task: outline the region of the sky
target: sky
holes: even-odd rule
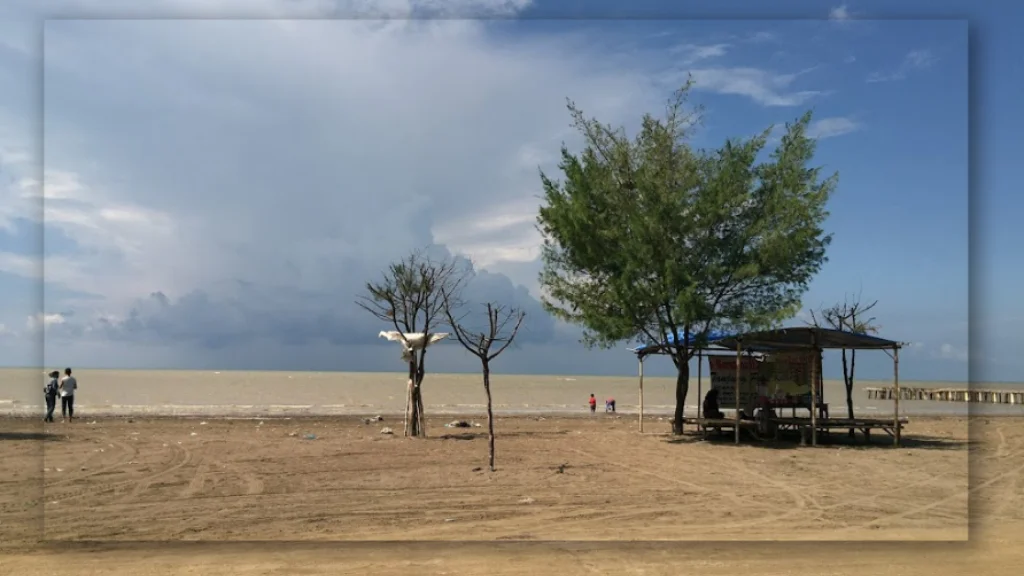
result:
[[[400,371],[398,347],[375,337],[385,326],[352,302],[389,262],[421,247],[468,258],[476,269],[472,297],[516,305],[528,313],[519,342],[495,366],[522,373],[631,374],[637,368],[625,346],[596,352],[579,345],[579,329],[553,320],[539,305],[538,169],[556,176],[559,145],[579,149],[580,140],[569,127],[566,97],[605,122],[632,128],[646,111],[656,113],[689,73],[695,81],[692,101],[706,110],[692,144],[709,149],[814,111],[815,162],[840,178],[825,228],[835,235],[826,264],[804,298],[804,311],[789,324],[801,325],[810,310],[855,296],[879,303],[873,311],[884,336],[909,343],[901,362],[901,379],[1019,381],[1024,367],[1016,326],[1024,317],[1024,307],[1009,289],[1022,280],[1010,254],[1021,238],[1010,170],[1022,113],[1010,101],[1021,89],[1021,43],[1010,23],[1020,6],[935,2],[772,2],[552,2],[524,0],[352,0],[152,0],[13,0],[0,7],[0,239],[0,366],[69,365],[84,367]],[[476,360],[447,342],[430,359],[432,371],[472,370]],[[892,364],[883,354],[865,352],[859,357],[861,378],[889,378]],[[666,359],[648,369],[667,374],[672,366]],[[840,373],[832,357],[825,375]]]

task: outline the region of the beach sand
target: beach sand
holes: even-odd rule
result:
[[[789,444],[773,447],[667,436],[668,421],[651,418],[640,436],[635,417],[598,415],[594,417],[518,416],[498,419],[497,472],[486,471],[486,427],[444,428],[445,417],[428,420],[429,439],[403,439],[398,418],[367,424],[354,417],[283,419],[87,418],[68,425],[9,418],[0,425],[0,506],[4,572],[15,574],[601,574],[915,574],[1016,574],[1024,559],[1024,420],[1006,417],[974,418],[969,434],[965,418],[913,418],[906,432],[907,446],[894,450],[884,434],[870,447],[843,443],[813,448]],[[383,425],[393,428],[395,436],[380,435]],[[971,542],[966,540],[970,500]]]

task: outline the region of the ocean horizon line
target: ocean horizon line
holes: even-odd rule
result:
[[[299,373],[320,374],[374,374],[405,375],[406,370],[325,370],[303,369],[258,369],[236,368],[205,368],[97,367],[80,365],[72,369],[82,371],[137,372],[225,373],[240,373],[295,374]],[[627,378],[638,379],[638,373],[593,374],[589,373],[556,373],[492,371],[492,376],[499,377],[599,378]],[[998,380],[978,381],[911,378],[900,378],[901,385],[920,383],[976,386],[987,384],[1014,385],[1024,385],[1024,381]],[[467,370],[465,371],[447,371],[427,372],[427,378],[434,376],[456,375],[461,376],[480,374],[480,370]],[[41,370],[58,369],[47,365],[39,366],[12,366],[0,365],[0,370]],[[855,383],[893,383],[892,378],[856,378]],[[675,378],[673,374],[646,374],[645,379],[667,379]],[[826,377],[825,381],[842,381],[842,375],[834,377]],[[699,375],[691,372],[690,379],[696,379]],[[703,377],[709,380],[709,375],[704,371]]]

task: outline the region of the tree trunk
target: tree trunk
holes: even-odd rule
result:
[[[486,360],[484,360],[483,367],[483,382],[486,394],[487,408],[488,430],[489,467],[492,472],[495,471],[495,445],[494,422],[492,407],[492,397],[489,378],[489,366]]]
[[[846,393],[846,401],[848,414],[848,418],[852,420],[854,417],[854,412],[852,394],[852,373],[847,361],[847,349],[842,349],[842,362],[844,382]],[[848,431],[849,438],[855,437],[855,429],[851,427]],[[855,351],[851,351],[851,357],[855,360]]]
[[[407,400],[405,412],[404,429],[403,435],[408,438],[413,432],[413,423],[414,387],[416,376],[416,364],[414,360],[409,362],[409,371],[407,385]]]
[[[425,375],[422,352],[418,354],[414,353],[414,359],[409,362],[409,380],[407,394],[407,400],[405,426],[405,437],[426,437],[424,412],[421,386]]]
[[[683,432],[683,421],[686,398],[688,393],[689,381],[689,375],[688,360],[681,361],[677,360],[676,403],[672,427],[672,431],[674,435],[681,435]]]
[[[422,389],[421,385],[417,385],[416,390],[416,406],[417,426],[418,432],[420,437],[426,437],[427,435],[425,417],[425,413],[422,394]]]
[[[415,437],[421,437],[425,436],[425,430],[423,424],[422,395],[420,385],[414,382],[412,389],[412,395],[410,400],[411,404],[410,431],[410,436]]]
[[[421,387],[413,380],[409,390],[408,404],[409,406],[407,417],[406,429],[408,431],[406,435],[412,437],[420,437],[425,436],[425,428],[423,425],[423,413]]]
[[[848,415],[850,419],[855,418],[853,400],[852,398],[854,385],[855,375],[856,350],[851,350],[850,357],[849,375],[846,379],[847,401]],[[850,429],[850,437],[854,437],[854,430]]]

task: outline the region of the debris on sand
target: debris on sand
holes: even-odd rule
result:
[[[307,440],[313,440],[317,439],[317,436],[313,434],[307,434],[303,437]]]
[[[381,429],[380,434],[387,435],[393,435],[393,433],[392,429],[388,427],[385,427]]]
[[[371,424],[371,423],[383,421],[383,417],[379,415],[376,416],[363,419],[364,424]]]
[[[445,427],[452,428],[466,428],[470,427],[470,423],[465,421],[457,420],[449,423],[445,424]]]
[[[528,497],[524,497],[517,502],[520,504],[530,504],[535,502],[534,498]]]

